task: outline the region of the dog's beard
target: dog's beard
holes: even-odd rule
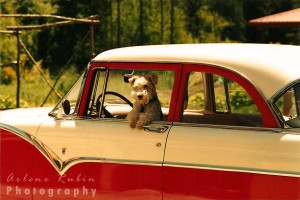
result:
[[[145,105],[149,103],[150,99],[148,95],[143,95],[143,97],[141,99],[137,98],[136,99],[141,105]]]
[[[149,103],[150,99],[145,97],[144,95],[142,99],[138,99],[139,103],[143,105],[145,105]]]
[[[132,92],[131,94],[135,100],[139,102],[139,104],[144,105],[148,104],[150,100],[150,94],[149,96],[148,92],[144,91],[139,93],[137,93],[133,91]],[[137,97],[140,95],[142,95],[142,98]]]

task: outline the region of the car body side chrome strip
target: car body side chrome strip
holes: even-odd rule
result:
[[[91,162],[103,163],[118,164],[142,165],[153,166],[158,166],[162,167],[162,163],[157,161],[135,160],[113,159],[108,158],[92,157],[75,157],[64,161],[60,158],[48,147],[40,141],[38,139],[34,139],[33,136],[32,136],[25,132],[21,130],[6,124],[0,123],[0,129],[3,129],[8,131],[22,138],[26,141],[30,143],[40,152],[44,155],[46,159],[47,159],[60,175],[64,174],[65,172],[73,166],[77,164]]]
[[[172,167],[196,169],[214,170],[221,171],[235,172],[248,173],[254,174],[273,175],[278,176],[295,177],[300,178],[300,173],[298,172],[278,171],[266,170],[262,169],[248,168],[243,168],[227,166],[219,166],[200,164],[181,163],[171,162],[164,162],[163,166],[166,167]]]

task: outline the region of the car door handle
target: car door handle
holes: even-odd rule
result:
[[[147,131],[159,133],[164,133],[168,128],[168,126],[143,126],[144,130]]]

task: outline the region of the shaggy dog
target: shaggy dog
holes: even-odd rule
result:
[[[129,83],[130,83],[133,89],[131,93],[132,96],[135,100],[132,110],[128,113],[127,119],[129,122],[131,128],[135,128],[142,129],[144,125],[148,125],[153,121],[163,120],[163,115],[161,109],[161,105],[157,95],[155,86],[158,81],[158,77],[154,75],[145,75],[141,76],[134,76],[129,79]]]

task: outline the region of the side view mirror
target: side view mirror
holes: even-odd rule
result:
[[[69,115],[70,113],[70,104],[69,100],[65,99],[62,103],[63,110],[66,115]]]
[[[124,77],[124,82],[129,83],[129,79],[133,76],[134,72],[134,69],[131,74],[125,74]]]

